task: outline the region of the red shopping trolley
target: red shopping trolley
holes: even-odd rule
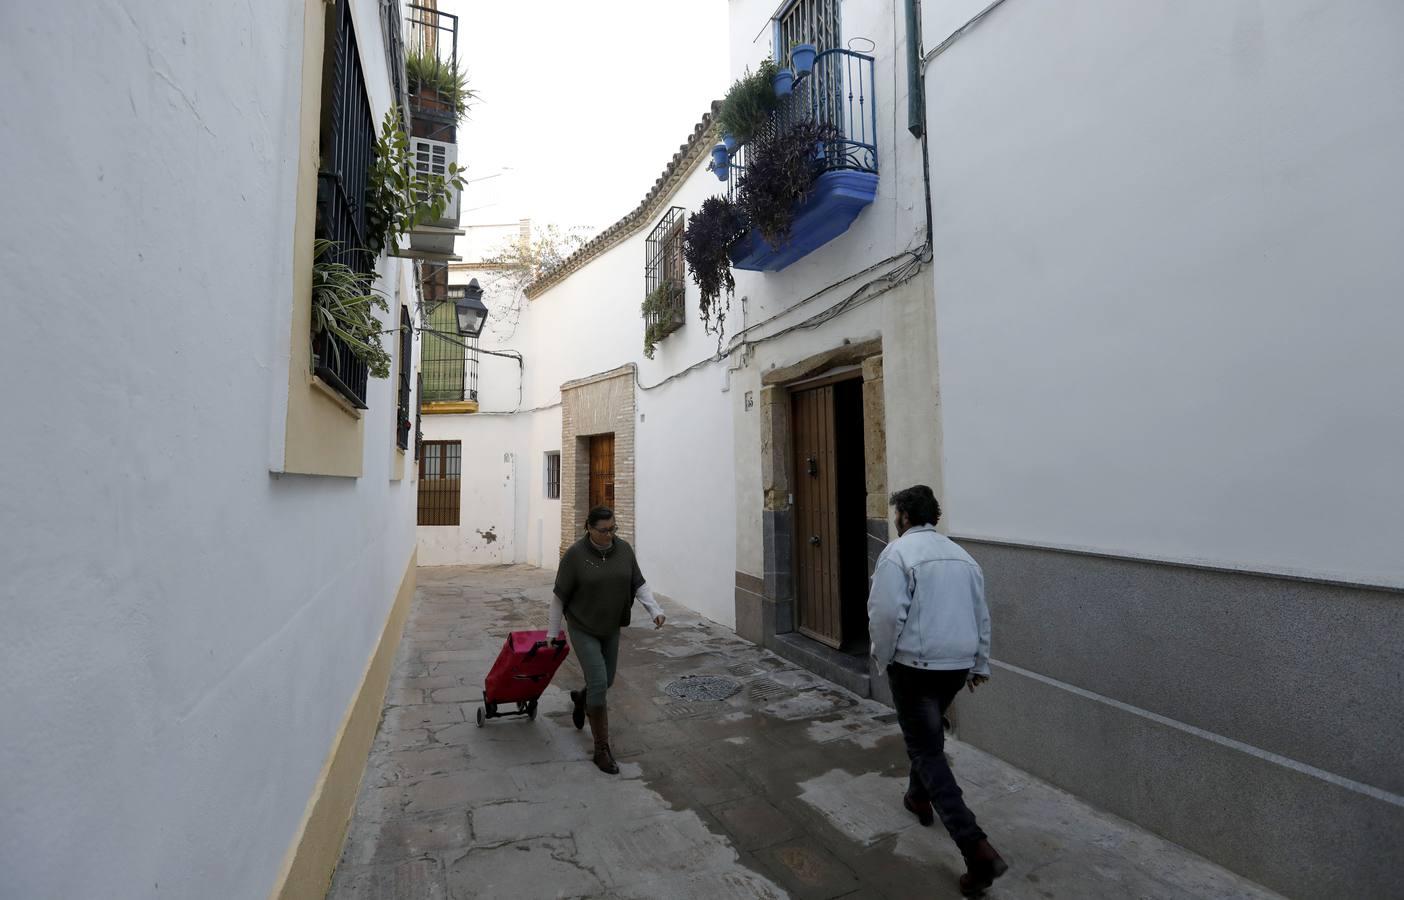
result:
[[[536,717],[539,699],[569,652],[569,647],[563,636],[548,642],[544,630],[511,632],[484,682],[483,704],[477,711],[476,720],[479,727],[485,726],[486,719],[522,715],[533,721]],[[499,706],[515,704],[515,711],[500,712]]]

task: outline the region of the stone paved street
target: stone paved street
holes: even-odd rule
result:
[[[339,900],[495,897],[749,898],[955,898],[960,856],[939,826],[924,830],[901,808],[907,761],[891,710],[837,688],[671,603],[669,625],[658,633],[638,620],[624,635],[619,677],[610,699],[613,742],[624,773],[612,779],[589,763],[589,732],[572,728],[566,691],[581,681],[572,657],[542,699],[540,717],[474,722],[483,679],[509,630],[544,626],[552,576],[539,569],[420,568],[419,586],[348,838],[329,896]],[[1276,896],[1144,831],[1095,810],[980,751],[953,741],[948,750],[972,808],[1012,867],[990,898],[1259,898]],[[678,678],[719,675],[738,681],[741,690],[724,701],[675,701],[663,688]]]

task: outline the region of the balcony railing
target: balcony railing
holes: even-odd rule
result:
[[[784,99],[765,127],[783,131],[805,121],[827,125],[833,136],[817,148],[816,182],[809,198],[797,209],[791,239],[777,250],[754,232],[742,239],[730,253],[735,268],[777,272],[847,230],[862,209],[875,199],[878,180],[878,163],[874,57],[845,49],[831,49],[818,54],[811,72],[797,76],[790,94]],[[728,196],[735,199],[747,166],[748,146],[743,144],[732,150],[727,170]]]
[[[445,301],[436,303],[426,299],[426,323],[421,358],[422,398],[426,413],[445,411],[456,412],[473,412],[478,399],[478,355],[475,351],[477,340],[460,337],[457,332],[457,317],[452,299],[456,287],[460,292],[463,286],[455,285],[447,288]]]

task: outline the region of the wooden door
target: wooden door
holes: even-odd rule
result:
[[[589,443],[590,468],[589,489],[589,504],[591,508],[602,506],[614,509],[614,451],[615,439],[613,434],[590,436]]]
[[[835,648],[842,644],[841,584],[839,566],[837,459],[834,413],[834,386],[829,385],[794,393],[792,428],[795,455],[794,474],[794,528],[797,628],[805,635]]]

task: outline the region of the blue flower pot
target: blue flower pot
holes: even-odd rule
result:
[[[807,74],[812,71],[816,57],[816,48],[814,44],[802,43],[794,46],[791,51],[791,62],[796,73],[801,74]]]
[[[734,151],[738,143],[734,137],[734,136],[728,133],[729,134],[723,134],[721,139],[723,144],[728,151]]]
[[[787,68],[783,68],[776,72],[772,82],[774,91],[777,97],[784,97],[790,94],[793,86],[794,74],[793,70]]]
[[[712,169],[719,181],[724,182],[728,181],[729,171],[729,166],[725,164],[717,165],[714,163]]]
[[[729,150],[726,145],[718,143],[711,151],[712,161],[713,168],[725,167],[729,165]]]

